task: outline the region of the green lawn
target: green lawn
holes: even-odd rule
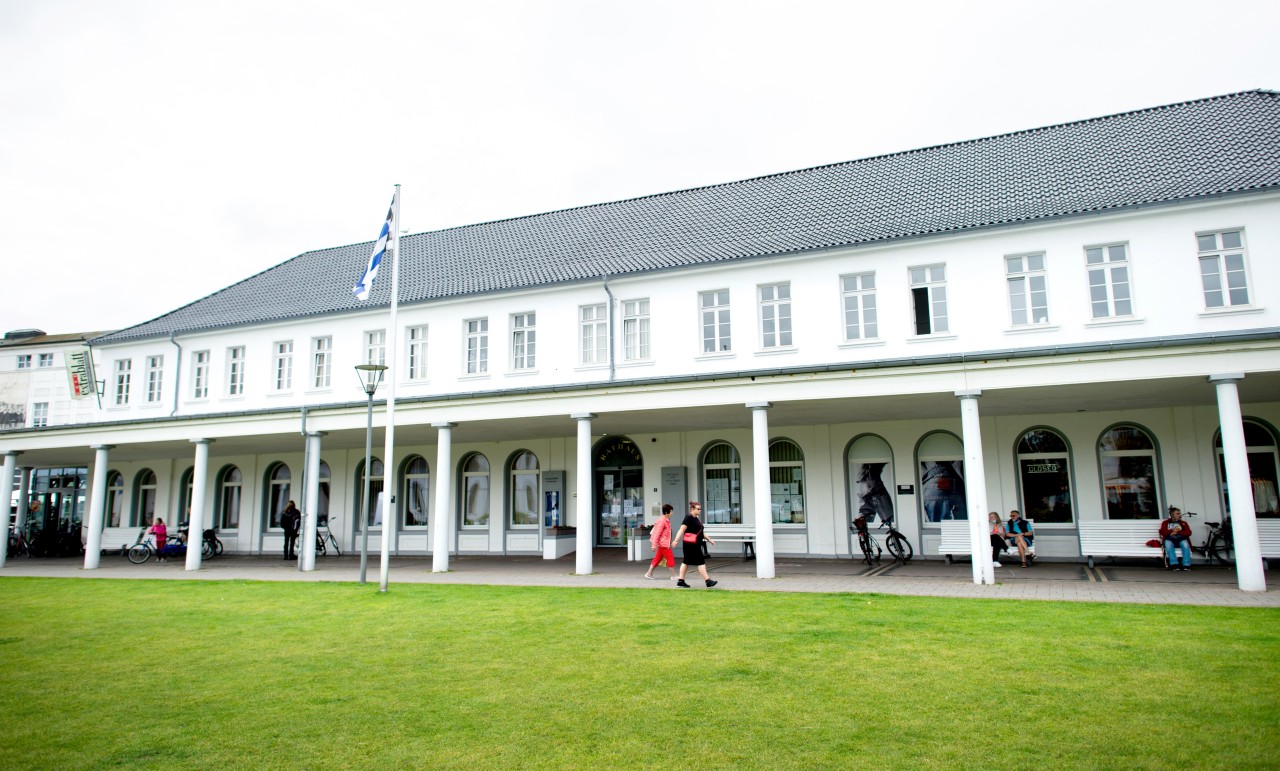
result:
[[[0,768],[172,767],[726,768],[905,767],[1032,768],[1275,768],[1280,745],[1280,611],[849,595],[398,585],[388,594],[351,584],[0,578]]]

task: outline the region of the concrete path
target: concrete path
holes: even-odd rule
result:
[[[1267,592],[1244,592],[1237,589],[1235,571],[1219,567],[1197,567],[1189,572],[1170,572],[1144,561],[1122,562],[1094,567],[1073,563],[1045,563],[1025,570],[1017,566],[997,568],[995,586],[973,585],[970,564],[917,559],[906,565],[885,562],[871,568],[858,561],[825,559],[778,558],[775,579],[756,579],[754,563],[733,559],[713,559],[708,566],[721,591],[842,592],[978,598],[1265,607],[1280,607],[1280,580],[1271,580]],[[451,558],[449,573],[434,574],[430,557],[398,557],[391,559],[390,580],[393,590],[396,583],[467,584],[620,588],[679,591],[706,591],[694,573],[691,589],[677,589],[663,566],[656,571],[659,581],[642,578],[648,564],[625,561],[622,549],[597,549],[593,558],[595,574],[576,576],[574,555],[550,562],[534,556],[460,556]],[[359,557],[318,557],[315,572],[299,573],[296,564],[276,557],[224,556],[205,561],[201,571],[187,572],[182,560],[135,565],[118,555],[107,555],[97,570],[85,571],[79,559],[10,558],[0,575],[72,578],[303,581],[356,582],[359,574]],[[380,569],[379,556],[371,554],[366,581],[376,587]]]

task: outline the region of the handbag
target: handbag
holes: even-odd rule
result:
[[[684,543],[688,544],[692,544],[697,543],[698,539],[699,533],[693,533],[685,532],[682,539]]]

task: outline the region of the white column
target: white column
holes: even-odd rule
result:
[[[114,447],[110,445],[98,445],[90,447],[95,451],[94,467],[92,474],[85,552],[84,569],[89,570],[98,568],[100,564],[102,534],[105,521],[106,493],[109,457],[109,451]]]
[[[1266,591],[1266,586],[1243,425],[1243,420],[1236,383],[1245,376],[1241,373],[1210,375],[1209,381],[1216,386],[1226,479],[1236,563],[1238,586],[1242,591]]]
[[[772,405],[768,402],[746,403],[747,408],[752,410],[753,438],[753,476],[755,529],[756,533],[755,546],[757,579],[775,578],[775,557],[772,516],[772,502],[769,466],[769,435],[767,411]]]
[[[576,506],[576,574],[581,575],[590,575],[593,570],[593,522],[594,518],[592,492],[593,487],[591,456],[592,443],[591,422],[596,415],[592,413],[580,413],[569,416],[578,422],[577,429]]]
[[[989,530],[987,523],[987,508],[986,485],[977,399],[982,395],[980,390],[955,391],[961,403],[961,410],[964,459],[964,479],[971,540],[973,582],[978,585],[994,583],[994,568],[992,563]]]
[[[430,515],[430,521],[433,537],[433,572],[448,572],[450,559],[450,524],[453,514],[451,484],[453,476],[452,451],[452,428],[456,427],[456,423],[440,422],[431,425],[438,430],[436,469],[432,479],[435,487],[435,500],[433,510]]]
[[[34,467],[21,467],[20,473],[18,505],[18,509],[16,513],[15,525],[20,531],[25,527],[29,505],[30,488],[34,470]]]
[[[200,438],[190,440],[195,446],[192,486],[191,508],[188,521],[188,545],[184,570],[195,571],[200,569],[202,562],[203,534],[206,521],[205,511],[207,495],[209,445],[215,440]]]
[[[13,488],[14,477],[16,469],[17,457],[20,453],[16,451],[5,452],[2,469],[0,473],[0,489],[3,493],[4,519],[5,526],[3,535],[0,539],[0,567],[4,567],[7,557],[7,551],[9,538],[8,529],[8,513],[9,497]]]
[[[306,571],[313,571],[315,566],[320,488],[321,439],[326,432],[308,432],[306,437],[305,506],[301,548],[300,554],[301,570]]]

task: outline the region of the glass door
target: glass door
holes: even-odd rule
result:
[[[597,544],[601,546],[623,546],[627,544],[631,529],[642,525],[644,521],[643,504],[644,499],[642,469],[596,469],[596,487],[598,526]]]

